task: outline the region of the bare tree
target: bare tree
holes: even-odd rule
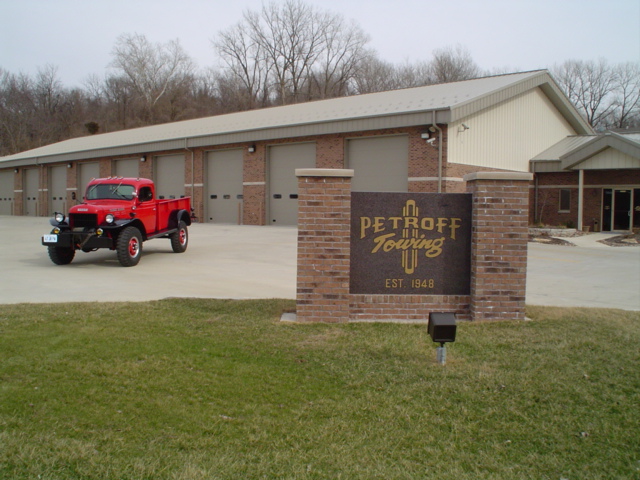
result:
[[[557,82],[567,95],[569,99],[583,115],[589,124],[596,128],[602,128],[607,118],[612,114],[614,107],[611,97],[615,87],[613,71],[604,59],[597,61],[568,60],[559,66],[554,66],[552,72]]]
[[[327,98],[347,95],[350,91],[351,85],[357,74],[359,66],[367,54],[365,47],[369,40],[369,36],[364,33],[360,27],[353,22],[346,22],[342,16],[326,14],[323,18],[323,23],[321,43],[322,47],[315,66],[312,70],[312,97]]]
[[[433,53],[433,58],[430,64],[430,69],[431,83],[445,83],[476,78],[481,75],[481,70],[473,60],[468,50],[459,44],[454,47],[447,47],[435,50]]]
[[[145,36],[137,34],[125,34],[118,37],[112,53],[113,59],[110,65],[125,78],[130,82],[134,89],[143,101],[150,120],[153,120],[153,109],[172,87],[180,84],[189,78],[195,67],[191,59],[182,48],[178,40],[171,41],[166,44],[152,44]]]
[[[219,78],[220,88],[224,88],[227,95],[231,93],[239,103],[237,109],[243,110],[266,106],[268,102],[268,78],[270,67],[265,50],[262,44],[256,37],[254,32],[250,31],[249,23],[240,23],[233,27],[220,33],[217,40],[211,42],[226,65],[228,74]],[[245,12],[245,19],[250,14]],[[237,79],[237,83],[232,81]]]
[[[317,10],[300,0],[287,0],[281,4],[272,3],[263,6],[260,11],[244,11],[242,22],[222,33],[212,42],[231,75],[222,77],[227,88],[231,87],[229,81],[235,77],[240,85],[236,90],[247,94],[259,104],[272,103],[284,104],[308,100],[317,97],[324,98],[338,94],[345,94],[357,71],[358,62],[364,55],[364,47],[369,38],[354,24],[345,22],[341,16]]]
[[[614,108],[609,123],[609,128],[622,128],[640,126],[640,64],[628,62],[616,66],[613,70],[613,104]]]

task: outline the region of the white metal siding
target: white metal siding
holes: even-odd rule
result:
[[[215,223],[242,224],[243,164],[243,153],[242,149],[207,152],[206,173],[207,183],[206,192],[207,198],[206,202],[207,210],[206,214],[209,221]]]
[[[298,196],[298,180],[295,174],[295,169],[306,168],[314,168],[316,164],[316,143],[299,144],[271,146],[269,150],[269,186],[268,209],[269,213],[268,224],[275,225],[297,225]]]
[[[601,169],[625,169],[640,168],[640,159],[635,158],[625,154],[613,148],[607,148],[607,149],[576,165],[572,168],[577,169],[594,170]]]
[[[154,157],[155,188],[158,198],[179,198],[185,195],[185,159],[184,155],[169,155]]]
[[[541,152],[568,136],[576,133],[539,87],[503,103],[451,123],[448,130],[448,162],[527,172],[529,168],[529,160]]]
[[[67,209],[66,202],[67,171],[68,169],[66,165],[58,165],[50,168],[49,173],[49,215],[53,215],[56,212],[66,213]]]
[[[4,171],[0,172],[0,215],[13,215],[14,186],[14,172],[12,171]]]
[[[353,139],[348,141],[347,150],[347,167],[354,170],[352,185],[352,191],[389,192],[408,192],[408,136],[391,136],[384,137]]]

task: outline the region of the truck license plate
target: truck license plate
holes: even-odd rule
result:
[[[43,238],[44,243],[57,243],[58,240],[57,235],[53,234],[49,234],[51,235],[44,235]]]

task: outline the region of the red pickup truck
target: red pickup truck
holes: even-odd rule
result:
[[[138,264],[141,255],[143,242],[153,238],[169,238],[174,252],[181,253],[187,249],[188,241],[188,227],[191,223],[191,206],[189,197],[174,199],[157,199],[154,184],[150,179],[135,178],[109,177],[90,180],[82,204],[71,207],[68,218],[62,213],[56,213],[50,223],[54,227],[50,234],[42,236],[42,245],[47,246],[50,259],[57,265],[69,264],[74,258],[76,250],[88,252],[101,248],[107,248],[116,251],[118,260],[122,266],[134,266]]]

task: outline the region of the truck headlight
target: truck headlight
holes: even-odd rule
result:
[[[65,220],[65,215],[62,213],[56,213],[54,219],[55,217],[56,222],[61,223]]]
[[[110,214],[107,214],[105,217],[105,219],[106,223],[110,224],[114,222],[115,218],[114,215]]]

